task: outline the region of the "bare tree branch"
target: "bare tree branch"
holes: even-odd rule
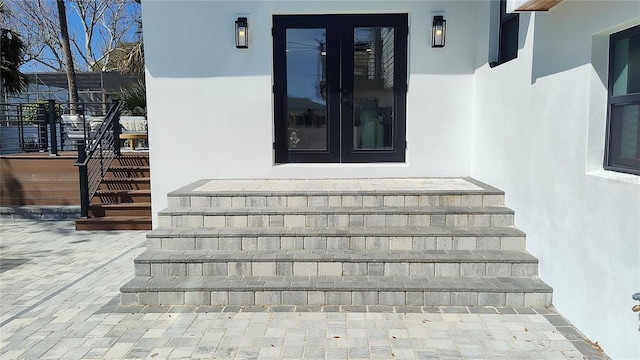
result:
[[[49,59],[48,64],[59,71],[64,69],[64,63],[60,52],[61,46],[58,30],[58,17],[54,2],[39,0],[31,0],[27,1],[19,0],[11,0],[9,3],[16,15],[12,24],[22,35],[25,42],[28,58],[34,58],[42,53],[43,49],[52,55]]]
[[[140,5],[133,0],[65,0],[73,11],[66,12],[70,24],[75,23],[81,25],[74,28],[69,28],[69,39],[72,46],[73,55],[76,59],[75,67],[84,70],[117,70],[116,65],[111,62],[111,55],[120,44],[136,42],[135,35],[133,30],[140,15]],[[46,67],[60,71],[64,71],[65,65],[62,54],[62,44],[60,40],[58,15],[56,9],[56,2],[49,0],[7,0],[15,11],[15,28],[22,36],[27,49],[27,67],[40,67],[46,63]]]

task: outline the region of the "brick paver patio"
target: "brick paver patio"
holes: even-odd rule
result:
[[[5,359],[23,358],[27,359],[212,358],[310,358],[333,359],[348,358],[403,359],[562,359],[605,358],[569,323],[552,309],[541,308],[529,309],[478,307],[303,306],[223,306],[194,307],[186,306],[124,307],[119,305],[119,287],[133,277],[133,259],[144,251],[145,232],[127,231],[97,232],[76,232],[72,221],[38,221],[2,219],[0,227],[0,358]]]

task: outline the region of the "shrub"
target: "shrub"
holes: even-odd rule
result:
[[[42,120],[44,115],[48,110],[48,101],[44,100],[39,100],[35,102],[23,105],[22,108],[22,119],[24,124],[33,124],[37,122],[40,115]],[[60,118],[63,113],[63,108],[61,104],[56,103],[55,106],[56,118]],[[44,110],[44,114],[40,112]]]
[[[132,83],[125,87],[121,88],[118,94],[121,102],[121,115],[138,116],[146,116],[146,86],[144,80],[141,79],[136,82]]]

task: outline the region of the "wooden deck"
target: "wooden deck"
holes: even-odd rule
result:
[[[0,156],[0,206],[79,206],[80,202],[78,169],[74,164],[77,159],[77,153],[73,151],[59,152],[56,157],[47,152],[40,152],[6,155]],[[123,152],[123,155],[143,155],[148,157],[148,152]]]
[[[78,169],[74,166],[77,156],[75,152],[65,152],[53,157],[48,153],[29,153],[0,156],[0,205],[5,206],[46,205],[69,206],[75,206],[80,204],[79,187],[79,178]]]

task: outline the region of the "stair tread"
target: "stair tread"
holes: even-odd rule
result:
[[[553,289],[538,278],[538,259],[524,249],[525,233],[513,226],[514,211],[504,205],[504,192],[471,179],[456,179],[331,179],[201,180],[168,194],[170,206],[158,213],[161,226],[147,234],[147,250],[134,260],[136,276],[121,288],[123,303],[140,304],[254,304],[263,303],[286,304],[391,304],[485,306],[550,306]]]
[[[310,207],[250,207],[230,208],[222,207],[218,208],[214,207],[175,207],[167,208],[159,212],[159,216],[184,215],[261,215],[274,214],[291,215],[322,214],[327,213],[338,214],[342,213],[353,214],[366,214],[370,215],[383,214],[466,214],[514,214],[513,210],[509,208],[501,206],[479,206],[475,207],[459,206],[407,206],[393,207],[389,206],[385,207]]]
[[[441,184],[420,184],[423,179],[402,178],[397,180],[411,183],[405,189],[402,184],[397,184],[386,187],[383,179],[349,179],[345,181],[351,182],[351,186],[345,183],[344,179],[324,179],[320,180],[304,179],[254,179],[250,180],[244,179],[203,179],[169,193],[168,197],[183,196],[277,196],[352,195],[389,195],[393,196],[432,195],[504,195],[503,191],[471,178],[433,179],[426,179],[426,181],[452,181],[461,180],[465,183],[458,183],[461,187],[454,186],[448,187]],[[359,181],[363,181],[362,187],[353,184]],[[379,187],[371,182],[381,182]],[[472,183],[473,187],[463,186]],[[271,186],[264,184],[271,181]],[[320,181],[323,185],[317,185]],[[288,183],[290,181],[299,183]]]
[[[243,227],[239,228],[233,227],[220,228],[208,227],[184,227],[158,228],[149,233],[147,237],[155,238],[168,237],[199,237],[222,236],[228,237],[259,236],[333,236],[350,235],[373,236],[456,236],[465,235],[481,237],[502,235],[522,237],[526,234],[515,227],[447,227],[425,226],[405,226],[401,227]]]
[[[107,217],[97,217],[86,219],[77,219],[75,222],[76,230],[142,230],[146,231],[152,229],[152,216],[109,216]]]
[[[141,165],[113,165],[109,167],[109,170],[120,170],[124,171],[131,170],[149,170],[150,168],[149,166]]]
[[[110,222],[113,223],[117,222],[120,223],[129,222],[133,223],[138,222],[152,222],[152,216],[109,216],[107,217],[97,217],[85,219],[76,219],[76,223],[80,222],[81,223],[106,223]]]
[[[141,202],[129,202],[125,203],[95,203],[90,205],[90,207],[95,208],[106,208],[111,209],[124,208],[128,209],[133,208],[147,208],[151,209],[151,203]]]
[[[168,291],[172,292],[181,291],[355,291],[400,291],[445,292],[449,291],[462,292],[486,292],[490,293],[505,292],[532,293],[532,292],[551,293],[553,289],[536,277],[436,277],[420,278],[401,276],[218,276],[184,277],[173,276],[161,277],[139,277],[133,279],[119,289],[124,293],[131,293],[143,291]]]
[[[275,261],[285,261],[308,262],[318,261],[329,262],[339,261],[352,262],[401,262],[406,261],[422,263],[445,262],[458,262],[462,263],[479,262],[504,263],[538,263],[537,258],[523,250],[502,251],[480,250],[426,250],[422,251],[412,250],[274,250],[147,250],[135,259],[134,263],[175,263],[182,262],[195,263],[237,261],[252,261],[256,262]]]
[[[97,195],[95,196],[102,195],[108,195],[127,194],[131,194],[142,195],[151,194],[151,190],[149,189],[108,189],[106,190],[97,190],[95,194]]]
[[[129,182],[146,182],[150,181],[150,177],[111,177],[109,178],[105,178],[104,177],[103,182],[120,182],[124,181]]]

